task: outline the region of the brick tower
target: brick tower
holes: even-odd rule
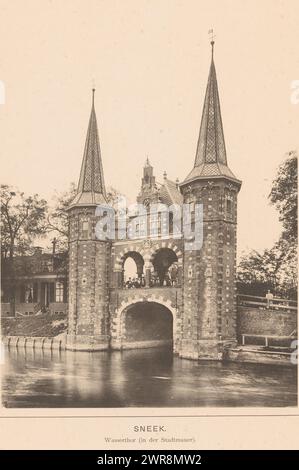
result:
[[[69,274],[68,319],[67,349],[76,350],[98,350],[107,349],[109,344],[109,319],[108,315],[109,289],[108,282],[111,257],[110,253],[111,249],[110,242],[97,240],[95,236],[95,225],[97,220],[95,216],[95,210],[98,205],[107,204],[97,124],[94,102],[94,90],[93,90],[91,111],[77,193],[69,208]]]
[[[198,203],[203,204],[203,247],[199,250],[184,251],[184,281],[183,294],[184,310],[182,330],[182,338],[180,356],[195,359],[220,359],[225,347],[236,343],[236,289],[235,284],[236,260],[237,195],[242,184],[234,175],[228,167],[220,107],[214,57],[214,41],[211,41],[212,56],[196,153],[194,168],[180,186],[185,203],[193,204]]]

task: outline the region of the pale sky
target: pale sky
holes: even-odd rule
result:
[[[298,148],[299,122],[299,106],[291,103],[291,82],[299,79],[298,0],[93,0],[26,0],[0,0],[1,29],[0,34],[0,79],[6,88],[6,103],[0,106],[0,134],[1,182],[11,184],[28,193],[37,193],[49,199],[54,192],[67,189],[70,182],[78,180],[91,105],[91,89],[94,82],[96,87],[95,103],[99,128],[106,185],[111,185],[133,200],[139,191],[143,165],[148,155],[160,182],[165,169],[169,178],[183,180],[193,167],[204,97],[210,62],[209,29],[213,27],[216,35],[215,58],[229,167],[243,183],[239,197],[238,242],[239,252],[270,247],[278,238],[280,229],[277,212],[268,204],[267,197],[278,166],[287,151]]]

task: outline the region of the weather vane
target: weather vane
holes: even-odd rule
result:
[[[214,30],[212,29],[211,28],[208,32],[209,36],[210,34],[210,39],[211,43],[214,43],[214,40],[216,36],[214,34]]]
[[[94,106],[94,102],[95,86],[95,80],[93,77],[92,82],[92,102]]]
[[[212,29],[211,28],[208,32],[208,33],[210,36],[210,41],[212,48],[212,60],[213,58],[214,51],[214,47],[215,41],[214,40],[216,36],[214,34],[214,30]]]

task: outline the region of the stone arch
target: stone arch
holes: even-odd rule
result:
[[[162,286],[167,285],[165,286],[177,285],[178,280],[179,276],[179,266],[182,267],[182,253],[176,245],[172,242],[168,242],[155,245],[155,250],[152,252],[151,257],[152,273],[151,278],[154,285]]]
[[[143,248],[139,249],[139,247],[133,245],[129,245],[125,247],[124,246],[121,252],[116,255],[115,265],[115,269],[122,269],[123,265],[123,264],[126,259],[130,254],[131,253],[136,253],[140,255],[144,260],[145,263],[147,258],[145,250]]]
[[[138,277],[141,277],[144,272],[144,266],[145,262],[143,257],[139,252],[135,251],[129,251],[123,256],[122,261],[122,271],[124,275],[125,273],[125,269],[126,261],[129,259],[133,260],[135,264],[136,268],[136,273]]]
[[[117,310],[116,309],[117,317],[119,318],[123,311],[132,304],[146,302],[152,302],[159,303],[164,306],[170,310],[174,317],[176,317],[177,311],[176,307],[172,304],[171,300],[167,299],[166,299],[162,296],[164,295],[158,296],[154,294],[151,294],[145,297],[141,296],[136,293],[137,294],[129,297],[128,297],[127,301],[123,301],[119,306]]]
[[[115,280],[116,285],[119,289],[125,287],[126,276],[125,273],[125,264],[127,259],[131,258],[134,262],[136,266],[136,272],[132,269],[133,267],[131,264],[131,270],[133,274],[132,273],[132,277],[136,277],[140,279],[142,283],[145,283],[145,279],[146,259],[144,255],[144,250],[139,248],[135,245],[129,245],[125,247],[124,246],[122,251],[116,255],[114,266]]]
[[[176,255],[179,263],[181,264],[183,259],[183,255],[182,251],[177,245],[174,241],[168,240],[170,241],[163,241],[162,243],[158,243],[154,245],[150,255],[150,262],[152,263],[154,258],[155,258],[156,253],[163,248],[167,248],[173,251]]]
[[[174,352],[177,352],[177,345],[179,340],[180,324],[181,321],[178,317],[178,311],[176,307],[172,304],[171,300],[163,298],[163,295],[158,296],[156,295],[141,296],[137,294],[130,296],[127,300],[122,302],[116,310],[115,312],[114,319],[111,326],[112,340],[112,349],[122,349],[123,336],[124,332],[124,328],[125,316],[130,307],[135,305],[139,303],[154,303],[159,304],[165,307],[169,310],[172,315],[173,325],[173,329],[172,333],[173,337],[173,344]]]

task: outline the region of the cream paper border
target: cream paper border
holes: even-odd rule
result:
[[[0,412],[0,449],[187,449],[271,449],[295,449],[299,447],[299,407],[266,408],[141,408],[53,409],[8,409],[1,407]],[[293,18],[289,17],[290,28],[294,28],[296,20],[298,29],[299,3],[295,0],[282,1],[272,0],[260,0],[251,2],[245,1],[241,3],[245,13],[249,5],[255,4],[256,10],[256,23],[261,9],[265,13],[279,6],[289,12],[292,6]],[[185,2],[186,8],[193,8],[195,16],[206,16],[208,30],[213,22],[221,24],[218,17],[218,8],[223,1],[208,2],[191,0]],[[136,425],[165,425],[166,432],[157,433],[135,434],[132,428]],[[131,439],[147,438],[147,443],[106,443],[104,437]],[[160,6],[167,10],[180,5],[179,0],[152,0],[152,6]],[[14,4],[17,19],[22,2],[15,0],[11,1],[0,0],[4,15],[9,4]],[[160,438],[171,438],[195,439],[188,443],[161,443]],[[39,20],[32,11],[39,4],[33,0],[29,0],[26,4],[33,22]],[[81,8],[90,8],[90,19],[93,15],[94,1],[81,1]],[[232,13],[235,6],[239,4],[238,0],[226,1],[228,10]],[[129,8],[135,8],[139,2],[135,0],[125,0]],[[103,9],[118,5],[107,0],[103,2]],[[5,47],[10,49],[14,54],[14,44],[6,42]],[[160,441],[154,444],[149,442],[150,437],[157,437]],[[208,69],[205,61],[203,75],[206,80]],[[264,25],[265,42],[267,40],[267,21]],[[226,28],[226,35],[234,34],[233,29]],[[275,55],[275,44],[271,44],[271,53]],[[298,60],[294,67],[299,76]],[[242,177],[246,184],[246,168]],[[214,9],[214,15],[210,15],[208,9]],[[254,23],[254,18],[248,17],[248,22]],[[80,7],[80,2],[76,1],[72,4]],[[17,34],[15,41],[23,41]],[[240,43],[243,38],[236,38],[236,42]],[[277,42],[281,34],[278,29]],[[199,30],[199,37],[202,41],[202,34]],[[287,100],[289,91],[285,91]],[[224,115],[224,124],[228,117]],[[225,88],[223,81],[220,88]],[[222,41],[225,36],[222,30]],[[117,35],[117,29],[112,33]],[[299,79],[295,76],[289,79]],[[1,164],[8,165],[8,161]],[[70,2],[65,1],[68,7]],[[237,15],[234,21],[238,21]]]

